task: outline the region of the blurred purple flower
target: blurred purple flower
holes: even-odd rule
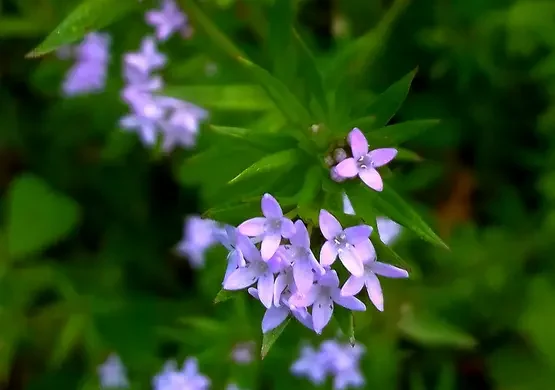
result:
[[[308,378],[314,385],[319,385],[323,384],[328,376],[333,376],[333,390],[343,390],[349,387],[362,387],[365,382],[359,368],[359,362],[361,357],[364,352],[364,348],[358,344],[353,347],[347,344],[341,344],[334,340],[328,340],[323,343],[318,350],[306,345],[301,350],[301,355],[299,359],[293,363],[291,370],[294,375]]]
[[[335,173],[341,177],[348,178],[352,178],[358,175],[367,186],[377,191],[383,191],[383,182],[379,173],[375,168],[382,166],[390,162],[397,155],[397,150],[393,148],[383,148],[369,151],[368,143],[364,135],[358,128],[354,128],[349,134],[348,139],[353,156],[342,161],[335,167]]]
[[[152,36],[148,36],[142,39],[139,52],[131,52],[124,55],[124,74],[128,82],[133,83],[139,82],[147,78],[154,71],[161,69],[167,63],[167,57],[158,51],[155,40]]]
[[[254,359],[254,352],[255,344],[253,341],[236,344],[232,352],[232,358],[235,363],[240,364],[247,364],[251,363]]]
[[[111,39],[109,35],[96,32],[87,34],[82,42],[78,45],[74,47],[65,49],[61,51],[61,55],[70,55],[76,58],[76,62],[68,72],[62,84],[62,90],[65,96],[69,97],[74,96],[101,92],[105,87],[107,76],[107,70],[110,58],[109,49]]]
[[[97,370],[99,375],[100,383],[101,388],[106,389],[121,389],[128,388],[129,386],[125,368],[122,363],[120,358],[116,354],[111,354],[103,364],[99,366]]]
[[[275,253],[280,245],[282,237],[289,238],[295,233],[295,228],[293,222],[289,219],[284,217],[282,209],[276,199],[271,194],[265,194],[262,198],[261,203],[261,207],[264,217],[258,217],[249,219],[238,226],[238,230],[243,234],[251,237],[262,236],[261,253],[263,261],[268,261]]]
[[[207,250],[217,243],[217,237],[220,228],[215,221],[207,219],[203,219],[197,216],[191,216],[186,219],[184,226],[184,234],[183,239],[177,244],[177,251],[187,257],[192,267],[197,268],[203,267],[205,262],[205,254]]]
[[[320,254],[320,264],[325,267],[333,264],[338,256],[345,267],[351,274],[361,277],[364,271],[362,262],[359,258],[355,250],[355,246],[362,241],[367,240],[372,231],[372,227],[365,225],[360,225],[343,229],[338,220],[326,210],[321,210],[319,218],[319,224],[322,232],[327,241],[322,246]]]
[[[366,287],[370,300],[379,311],[384,311],[383,303],[384,304],[382,289],[377,275],[392,278],[408,278],[409,275],[407,271],[391,265],[376,261],[375,251],[369,240],[361,243],[357,246],[357,250],[364,263],[364,274],[360,277],[352,275],[346,282],[341,290],[341,296],[352,296],[357,294],[361,291],[363,287]]]
[[[329,270],[322,276],[318,280],[311,288],[308,292],[303,294],[299,293],[292,295],[288,302],[291,305],[298,308],[312,306],[312,311],[313,327],[316,333],[321,334],[322,330],[330,322],[333,312],[334,302],[348,309],[355,311],[365,311],[367,307],[359,300],[352,296],[342,296],[339,287],[339,279],[335,270]]]
[[[205,376],[199,373],[197,360],[194,358],[188,358],[184,363],[183,369],[179,371],[177,368],[176,362],[172,361],[166,363],[162,372],[153,378],[153,386],[154,390],[180,390],[184,389],[191,390],[207,390],[210,385],[210,380]]]
[[[166,40],[177,31],[183,31],[187,22],[187,17],[178,7],[174,0],[163,0],[161,9],[156,10],[152,10],[146,13],[145,17],[147,24],[155,28],[156,32],[156,36],[158,40],[162,41]]]

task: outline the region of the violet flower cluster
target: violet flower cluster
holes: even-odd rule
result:
[[[285,216],[277,200],[269,194],[265,194],[261,199],[262,217],[251,218],[235,228],[228,226],[222,242],[229,251],[227,268],[223,283],[224,290],[236,290],[247,289],[252,296],[259,300],[267,309],[262,321],[262,332],[266,333],[283,323],[288,316],[293,316],[306,327],[320,334],[332,318],[335,303],[353,311],[365,311],[366,307],[356,296],[365,286],[371,300],[379,310],[383,310],[383,300],[381,288],[376,275],[398,278],[409,276],[405,270],[376,261],[375,251],[369,239],[372,227],[364,225],[343,228],[337,219],[326,210],[320,210],[319,227],[325,241],[319,250],[319,262],[311,249],[309,231],[301,219],[293,222]],[[338,258],[351,275],[342,287],[337,273],[332,267]]]
[[[358,177],[369,187],[377,191],[383,191],[383,182],[381,177],[376,168],[385,165],[395,158],[397,154],[397,150],[393,148],[382,148],[373,150],[369,150],[368,142],[365,136],[358,128],[355,128],[348,134],[347,141],[350,147],[352,156],[350,158],[344,149],[335,149],[331,165],[336,162],[339,163],[331,169],[330,174],[333,180],[340,182],[350,178]]]
[[[315,349],[306,344],[301,350],[300,357],[295,361],[291,367],[291,372],[298,377],[304,377],[311,381],[314,385],[319,386],[324,384],[327,379],[331,376],[334,390],[344,390],[350,387],[358,388],[364,386],[365,381],[359,367],[359,361],[365,351],[364,347],[358,343],[353,346],[349,344],[343,344],[333,340],[327,340],[321,344],[319,348]]]
[[[65,96],[70,97],[102,92],[105,87],[110,56],[109,50],[111,39],[108,34],[96,32],[93,32],[86,35],[80,44],[73,46],[65,46],[58,51],[58,56],[63,59],[74,58],[76,62],[68,71],[62,84],[62,91]]]
[[[150,10],[145,16],[147,23],[155,28],[155,37],[149,36],[144,38],[138,52],[127,53],[124,58],[124,76],[126,84],[122,92],[122,98],[129,106],[131,112],[120,120],[120,126],[124,129],[137,132],[142,142],[148,146],[154,146],[161,140],[161,146],[164,151],[170,151],[177,146],[190,147],[195,145],[200,122],[208,116],[206,111],[190,103],[175,98],[158,95],[164,84],[161,76],[155,73],[164,67],[167,61],[167,57],[158,51],[157,44],[166,40],[177,31],[183,31],[186,27],[187,18],[178,8],[173,0],[164,0],[160,10]]]
[[[196,269],[204,267],[205,263],[205,257],[206,251],[219,242],[218,238],[225,232],[215,221],[208,219],[203,219],[198,216],[193,215],[186,218],[183,231],[183,238],[177,245],[177,252],[187,258],[191,267]]]

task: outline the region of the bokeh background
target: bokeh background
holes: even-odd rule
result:
[[[220,247],[210,251],[205,268],[195,269],[174,249],[183,236],[184,217],[202,212],[202,195],[181,165],[192,152],[180,149],[164,156],[143,146],[134,134],[122,132],[117,122],[127,109],[120,99],[122,54],[137,48],[143,36],[150,33],[139,8],[104,30],[113,36],[108,83],[104,93],[72,98],[64,97],[59,87],[71,63],[52,54],[33,59],[24,58],[79,2],[75,0],[1,0],[0,7],[0,201],[2,221],[0,241],[0,389],[95,389],[96,367],[114,350],[121,356],[137,388],[145,388],[166,359],[195,356],[218,390],[232,377],[251,389],[313,388],[308,381],[293,377],[288,371],[303,342],[323,340],[300,327],[289,326],[265,360],[245,366],[231,364],[230,355],[235,344],[252,340],[259,344],[262,308],[245,296],[214,306],[225,266],[225,253]],[[452,250],[436,249],[406,231],[394,246],[410,267],[410,281],[384,282],[386,309],[382,315],[370,308],[370,320],[357,330],[357,339],[368,348],[361,364],[369,389],[451,390],[458,389],[534,390],[555,388],[555,172],[555,2],[538,0],[408,0],[367,70],[364,82],[353,86],[353,94],[373,96],[418,66],[418,72],[407,100],[394,121],[440,117],[441,124],[407,145],[420,156],[420,161],[398,164],[392,181],[431,222]],[[349,42],[377,25],[393,3],[388,0],[300,0],[299,25],[321,62]],[[238,80],[235,71],[191,25],[189,38],[173,38],[162,47],[170,61],[163,74],[169,86],[222,85]],[[201,5],[220,28],[261,65],[269,55],[256,32],[264,28],[268,1],[204,0]],[[187,97],[210,111],[210,123],[245,127],[265,114],[256,102],[240,96],[222,103],[219,93]],[[9,233],[23,246],[33,244],[33,251],[15,262],[6,255],[5,244]],[[48,246],[34,245],[46,231],[58,238]],[[12,183],[31,176],[31,183],[15,191]]]

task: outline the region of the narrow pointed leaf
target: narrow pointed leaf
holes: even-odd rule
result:
[[[448,247],[441,239],[423,220],[418,213],[395,192],[390,186],[386,185],[382,192],[373,191],[365,186],[363,187],[367,194],[368,201],[379,215],[384,215],[403,226],[411,230],[423,239],[435,245],[448,249]]]
[[[261,352],[261,358],[264,359],[267,355],[273,345],[277,340],[286,328],[290,321],[291,317],[288,317],[281,325],[264,334],[262,343]]]
[[[230,181],[228,182],[231,184],[250,177],[264,173],[277,170],[283,170],[293,166],[299,161],[300,153],[298,149],[289,149],[264,157],[246,169]]]
[[[315,199],[319,192],[321,188],[322,174],[322,169],[319,165],[315,165],[307,170],[303,186],[299,192],[297,196],[299,205],[304,206],[309,205]]]
[[[244,56],[243,52],[224,34],[196,4],[194,0],[177,0],[177,2],[185,12],[188,18],[196,28],[205,33],[214,43],[217,46],[226,54],[232,58]]]
[[[88,317],[83,314],[75,314],[70,317],[61,331],[57,344],[51,356],[50,363],[54,366],[58,366],[63,363],[63,362],[82,339],[84,330],[88,322]]]
[[[295,95],[279,80],[273,76],[266,70],[246,59],[242,57],[238,57],[238,61],[246,70],[253,80],[260,84],[264,89],[268,95],[274,102],[277,108],[293,123],[298,125],[302,128],[307,127],[313,123],[310,115],[306,108],[304,108]]]
[[[415,120],[403,122],[367,132],[366,135],[369,143],[374,146],[383,146],[381,145],[395,146],[417,137],[440,123],[439,120],[430,119],[428,120]]]
[[[281,133],[271,132],[266,132],[242,128],[221,126],[210,126],[210,130],[222,137],[226,137],[230,139],[239,140],[244,143],[254,146],[263,150],[274,152],[288,148],[294,147],[296,143],[295,139]]]
[[[425,159],[416,153],[410,150],[402,148],[397,148],[397,155],[396,155],[394,160],[399,161],[421,162]]]
[[[214,303],[216,304],[224,302],[231,299],[236,298],[239,292],[235,291],[230,291],[222,289],[218,293],[214,299]]]
[[[265,111],[274,108],[274,104],[263,89],[258,85],[188,85],[186,86],[169,86],[164,89],[161,95],[173,97],[188,101],[210,110],[235,111]]]
[[[333,317],[337,323],[342,333],[349,339],[349,342],[353,347],[355,343],[355,337],[354,316],[352,311],[345,309],[341,307],[335,307],[333,314]]]
[[[400,108],[407,96],[413,79],[417,70],[415,69],[393,84],[375,99],[365,111],[376,118],[372,125],[376,128],[379,128],[385,126]]]
[[[136,0],[85,0],[73,10],[47,38],[36,48],[27,54],[27,57],[37,57],[46,54],[63,46],[77,41],[90,32],[97,31],[116,21],[135,9],[138,9],[142,5]]]

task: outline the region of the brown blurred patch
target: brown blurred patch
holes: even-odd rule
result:
[[[437,215],[439,235],[444,238],[448,238],[451,234],[454,227],[468,221],[472,218],[472,196],[476,188],[476,181],[471,171],[467,168],[458,166],[452,171],[448,195],[445,201],[439,204],[437,208]]]

